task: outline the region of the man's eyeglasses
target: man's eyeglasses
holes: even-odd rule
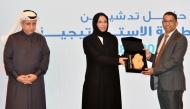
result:
[[[162,22],[166,24],[166,23],[170,23],[169,24],[176,22],[173,20],[163,20]]]

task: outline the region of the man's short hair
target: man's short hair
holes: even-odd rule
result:
[[[163,18],[164,20],[164,16],[167,15],[172,15],[177,22],[177,15],[175,13],[168,11],[170,12],[166,12],[163,16]]]

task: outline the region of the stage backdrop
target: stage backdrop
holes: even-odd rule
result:
[[[189,11],[190,9],[188,0],[158,0],[160,1],[145,0],[71,0],[0,0],[0,36],[7,34],[11,28],[17,16],[24,10],[28,9],[36,11],[41,19],[41,23],[43,35],[45,36],[51,52],[49,68],[45,77],[47,107],[47,109],[81,109],[82,93],[82,89],[84,80],[86,65],[86,61],[82,46],[83,38],[92,32],[92,19],[95,14],[99,12],[103,12],[107,14],[109,18],[109,27],[108,31],[116,35],[119,42],[119,54],[123,54],[123,48],[120,40],[123,37],[131,37],[129,36],[140,38],[143,40],[144,47],[154,53],[156,48],[157,40],[158,36],[164,32],[161,24],[163,15],[166,11],[171,11],[177,14],[179,24],[177,29],[190,40],[190,15]],[[156,91],[151,91],[149,84],[149,76],[145,76],[141,74],[137,74],[126,72],[123,66],[119,66],[121,83],[122,103],[123,109],[159,109],[159,105]],[[4,70],[3,59],[3,51],[4,47],[0,43],[0,109],[4,109],[6,97],[7,77]],[[190,69],[189,64],[190,56],[190,52],[188,49],[184,61],[184,70],[186,77],[187,90],[184,93],[183,99],[184,103],[184,109],[189,109],[190,105],[189,101],[190,95]],[[150,68],[152,63],[147,63]]]

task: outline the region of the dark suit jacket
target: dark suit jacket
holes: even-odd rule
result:
[[[159,81],[164,90],[184,90],[186,89],[184,72],[183,69],[183,64],[184,56],[186,52],[187,48],[187,40],[185,36],[178,32],[178,30],[175,30],[173,34],[171,35],[164,48],[163,52],[159,61],[159,65],[158,67],[153,67],[154,72],[154,75],[151,76],[151,89],[154,90],[158,87],[157,86],[158,81]],[[153,66],[154,66],[155,62],[156,55],[157,53],[157,49],[156,52],[155,54],[152,54],[149,60],[153,62]],[[157,48],[158,49],[160,43],[164,35],[165,34],[163,34],[159,36],[158,41]]]

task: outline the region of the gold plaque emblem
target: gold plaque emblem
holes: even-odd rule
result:
[[[135,54],[132,60],[133,65],[134,69],[142,69],[142,68],[144,65],[144,63],[142,59],[143,59],[143,56],[138,53],[136,54]]]

